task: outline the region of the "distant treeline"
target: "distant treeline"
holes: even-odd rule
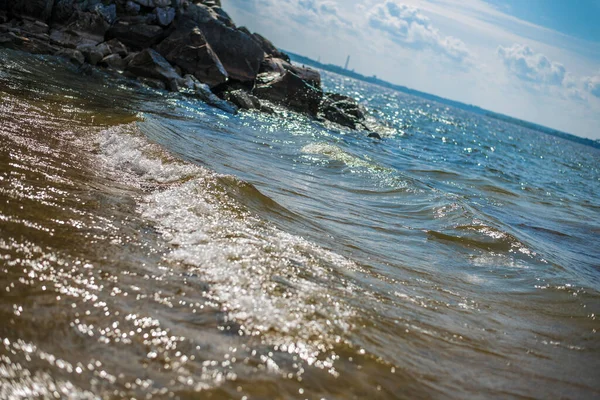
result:
[[[493,118],[529,129],[545,133],[560,138],[596,148],[600,148],[600,141],[579,137],[568,133],[562,132],[533,123],[483,109],[477,106],[466,104],[409,88],[400,85],[396,85],[378,78],[376,76],[368,77],[353,71],[347,70],[340,66],[329,64],[324,64],[304,56],[299,55],[286,51],[295,62],[311,66],[366,82],[426,99],[457,108]]]

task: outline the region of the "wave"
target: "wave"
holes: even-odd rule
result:
[[[333,346],[340,337],[346,338],[353,326],[352,321],[355,311],[343,298],[361,291],[349,278],[361,268],[350,260],[297,236],[284,232],[257,216],[255,212],[265,209],[284,214],[290,213],[249,184],[227,175],[219,175],[203,167],[176,161],[143,138],[136,130],[135,126],[110,130],[103,133],[98,143],[100,150],[99,157],[106,166],[125,177],[126,182],[147,189],[138,206],[140,214],[157,229],[171,248],[164,258],[173,266],[197,275],[208,283],[209,294],[226,312],[226,320],[234,323],[239,335],[260,336],[274,344],[295,341],[299,357],[316,362],[317,355]]]

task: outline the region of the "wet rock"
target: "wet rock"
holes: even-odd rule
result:
[[[117,17],[117,10],[115,4],[111,4],[106,6],[100,3],[92,7],[91,9],[104,18],[104,19],[108,24],[112,24],[116,21]]]
[[[22,36],[11,31],[1,34],[0,35],[0,46],[16,50],[28,52],[34,54],[55,54],[59,49],[58,47],[54,46],[47,41],[31,37]]]
[[[134,1],[142,6],[151,8],[158,7],[166,7],[170,5],[171,5],[171,0],[134,0]]]
[[[27,18],[23,18],[19,25],[19,28],[27,32],[32,33],[44,34],[49,32],[49,26],[45,23],[41,21]]]
[[[127,65],[124,60],[119,54],[110,54],[102,59],[99,64],[104,67],[110,68],[118,70],[124,70]]]
[[[166,27],[172,23],[175,18],[176,12],[175,14],[175,9],[171,7],[167,8],[157,7],[153,11],[156,16],[156,20],[159,25]]]
[[[335,93],[325,93],[321,107],[321,116],[330,121],[354,129],[360,126],[365,119],[365,111],[353,98]]]
[[[137,76],[159,80],[165,83],[168,86],[171,80],[181,78],[167,60],[156,51],[152,49],[145,49],[140,52],[134,57],[131,60],[127,66],[127,70]]]
[[[221,99],[213,93],[211,91],[208,85],[202,83],[192,75],[187,74],[180,82],[182,89],[182,93],[201,100],[210,105],[228,113],[235,114],[238,110],[237,106],[225,100]]]
[[[234,104],[241,109],[250,110],[261,109],[261,103],[259,99],[251,94],[243,90],[233,90],[235,91],[225,92],[224,99]]]
[[[85,58],[83,54],[79,51],[78,50],[65,48],[58,51],[55,55],[61,57],[68,59],[72,63],[77,65],[81,65],[85,63]]]
[[[110,46],[108,45],[109,44],[105,42],[99,44],[95,47],[97,51],[99,51],[102,55],[104,58],[112,53]]]
[[[157,49],[168,61],[181,68],[185,74],[192,74],[201,81],[213,87],[226,81],[228,76],[226,70],[198,27],[188,23],[187,25],[179,25],[177,30],[157,46]]]
[[[104,57],[103,53],[96,49],[96,47],[92,46],[83,46],[78,48],[80,50],[84,57],[86,62],[92,65],[97,65]]]
[[[259,97],[273,102],[279,104],[285,105],[297,111],[307,113],[316,117],[322,97],[322,92],[319,86],[314,85],[297,74],[291,71],[286,71],[283,73],[275,72],[261,73],[257,78],[254,90],[254,94]]]
[[[117,54],[123,58],[127,56],[128,54],[128,50],[125,45],[118,40],[116,39],[112,39],[104,43],[109,47],[111,55],[112,54]]]
[[[50,36],[57,43],[65,47],[75,48],[81,45],[91,44],[95,45],[103,41],[108,25],[102,16],[96,13],[76,11],[72,16],[64,27],[52,30]]]
[[[264,52],[260,46],[251,38],[243,32],[228,26],[214,18],[214,17],[206,7],[190,4],[183,16],[184,19],[189,19],[197,23],[211,47],[217,55],[228,74],[230,78],[244,82],[251,81],[255,79],[259,71],[260,65],[264,57]]]
[[[106,35],[108,39],[117,39],[129,47],[136,49],[142,49],[150,47],[161,41],[164,36],[164,30],[159,26],[142,23],[136,24],[131,24],[124,21],[117,21],[108,31]]]
[[[75,7],[75,0],[56,0],[52,12],[52,17],[51,19],[53,23],[63,24],[69,20],[73,14]]]
[[[126,2],[125,6],[125,10],[127,14],[132,15],[138,15],[140,12],[141,6],[138,4],[130,0]]]
[[[251,35],[251,36],[260,46],[266,54],[274,59],[281,59],[289,63],[290,59],[288,55],[282,52],[273,45],[273,43],[261,35],[257,33],[251,33],[246,29],[247,34]]]
[[[165,82],[162,81],[157,79],[142,77],[138,77],[138,81],[152,88],[159,90],[166,90],[166,86]]]
[[[54,4],[54,0],[13,0],[7,2],[7,7],[9,7],[13,15],[22,16],[29,16],[44,21],[48,21],[51,17]]]
[[[373,138],[375,139],[382,140],[382,138],[378,133],[374,132],[370,132],[368,135],[369,138]]]

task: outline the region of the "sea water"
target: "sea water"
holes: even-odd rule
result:
[[[231,115],[184,96],[135,87],[131,82],[96,70],[90,77],[57,59],[0,50],[0,398],[210,398],[214,399],[511,398],[592,398],[600,395],[600,196],[600,151],[526,128],[329,73],[323,72],[323,88],[355,97],[377,122],[382,140],[278,108],[273,115],[249,112]]]

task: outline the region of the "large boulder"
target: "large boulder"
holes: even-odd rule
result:
[[[320,115],[324,118],[332,122],[354,129],[360,126],[365,119],[365,111],[353,98],[335,93],[325,93],[320,109]]]
[[[171,87],[172,81],[176,81],[182,79],[179,75],[167,60],[156,51],[152,49],[144,49],[132,58],[126,68],[130,72],[137,76],[147,78],[159,80],[165,83],[167,87]]]
[[[54,5],[52,12],[52,21],[55,23],[62,24],[66,22],[70,19],[74,12],[76,7],[76,0],[55,0]]]
[[[104,37],[109,25],[101,15],[95,12],[86,12],[76,11],[68,21],[66,25],[58,29],[52,30],[51,35],[52,40],[65,47],[70,47],[74,48],[83,45],[95,45],[105,40]]]
[[[47,21],[51,18],[54,0],[13,0],[6,2],[6,6],[14,15],[21,16],[29,16],[43,21]]]
[[[125,21],[117,21],[108,31],[106,35],[108,39],[117,39],[126,45],[134,49],[138,50],[150,47],[161,41],[165,35],[165,31],[160,26],[154,25],[149,25],[145,23],[129,23]]]
[[[244,32],[257,42],[263,50],[267,56],[274,58],[281,59],[289,63],[290,59],[288,55],[282,52],[273,45],[273,43],[266,38],[261,35],[257,33],[250,33],[247,29],[242,27],[243,28],[238,28]]]
[[[193,24],[180,25],[177,30],[164,40],[157,46],[157,50],[171,63],[181,68],[185,74],[191,74],[201,81],[213,87],[225,82],[228,76],[226,70],[217,56],[198,27]]]
[[[254,90],[254,94],[259,97],[275,103],[281,104],[300,112],[308,113],[309,115],[316,116],[318,112],[322,97],[322,91],[319,86],[311,84],[311,82],[304,79],[298,74],[291,71],[284,71],[283,73],[275,72],[260,73],[256,80],[256,84]]]
[[[243,82],[253,81],[256,77],[259,71],[260,65],[264,57],[264,52],[260,46],[250,37],[245,33],[235,28],[226,26],[224,23],[215,18],[214,14],[208,8],[201,5],[190,4],[181,17],[183,21],[190,20],[196,23],[203,33],[207,41],[218,57],[228,74],[230,78]]]

